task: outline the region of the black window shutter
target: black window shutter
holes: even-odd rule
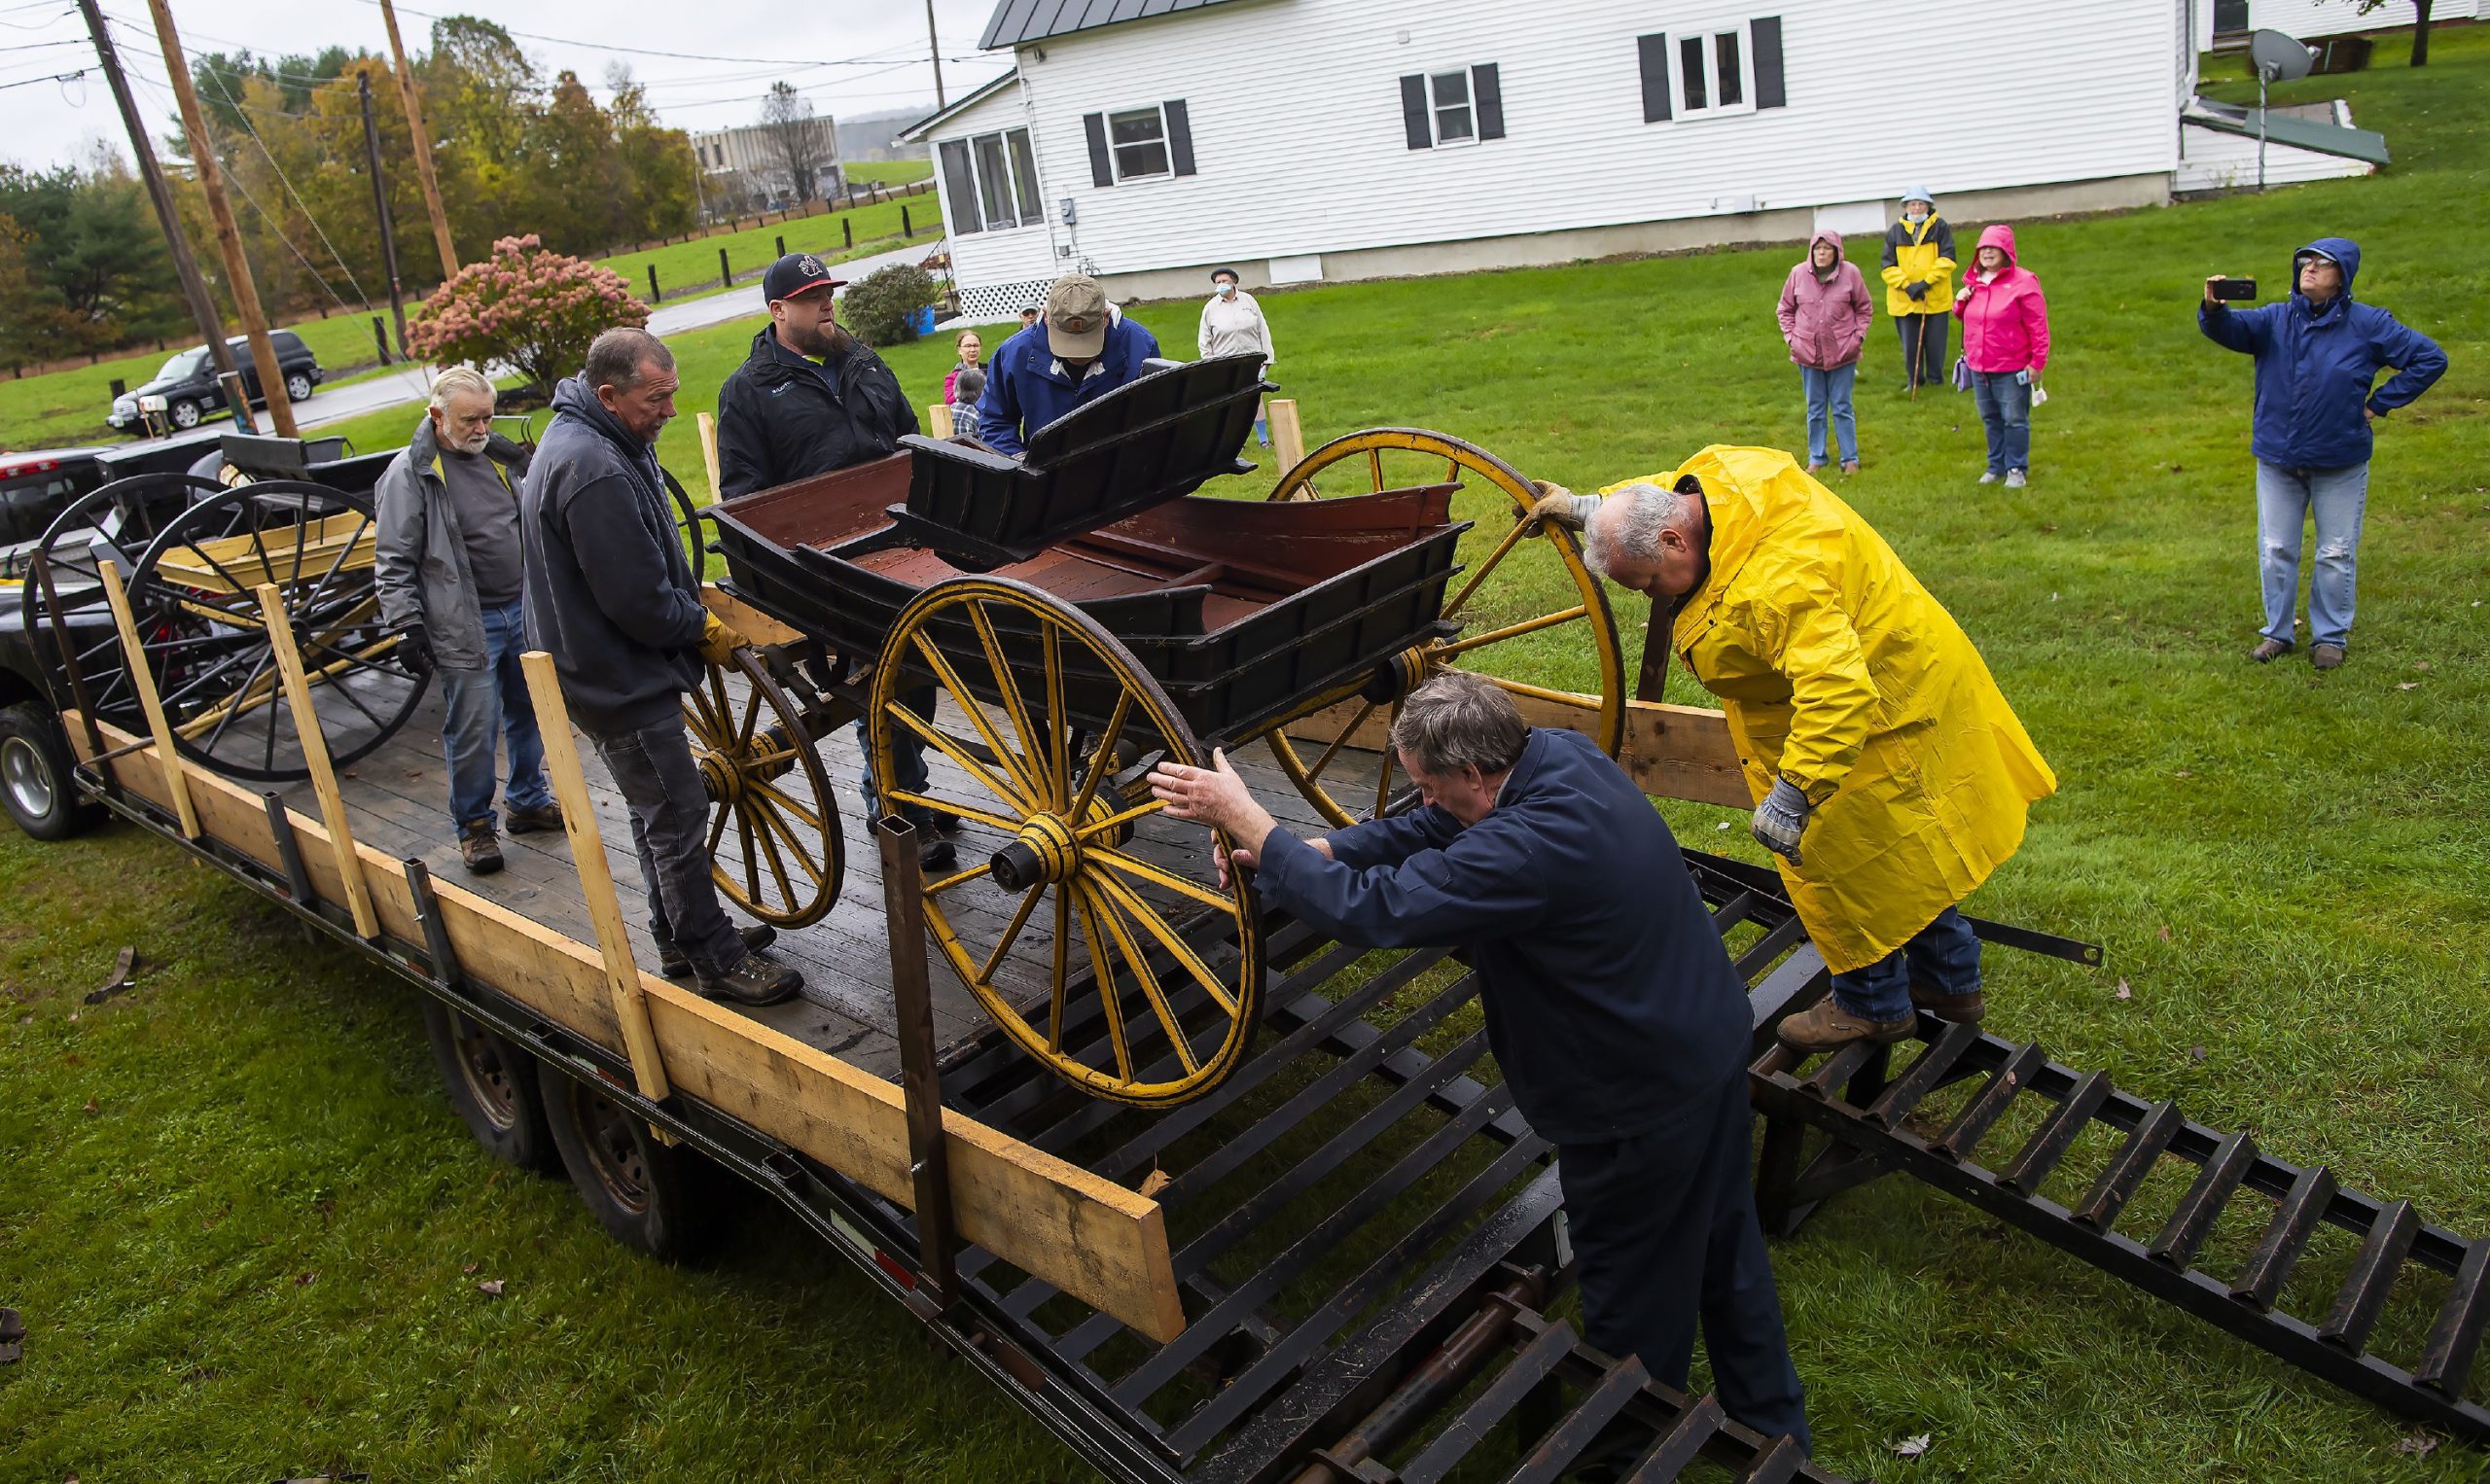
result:
[[[1403,76],[1400,81],[1407,149],[1422,150],[1431,148],[1433,143],[1428,105],[1426,79],[1422,73]]]
[[[1089,113],[1084,119],[1093,184],[1097,188],[1111,188],[1115,183],[1103,113]]]
[[[1666,34],[1656,33],[1637,37],[1642,90],[1643,118],[1646,123],[1666,121],[1672,117]]]
[[[1196,170],[1187,104],[1184,100],[1167,100],[1162,104],[1173,175],[1190,176],[1195,174]]]
[[[1756,18],[1751,23],[1753,47],[1753,71],[1757,109],[1784,108],[1787,102],[1784,73],[1781,17]]]
[[[1482,141],[1505,138],[1506,130],[1502,105],[1499,68],[1497,64],[1480,64],[1471,68],[1477,136]]]

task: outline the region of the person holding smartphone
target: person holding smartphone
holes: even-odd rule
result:
[[[2046,305],[2039,278],[2018,264],[2013,230],[2007,224],[1993,224],[1982,230],[1973,265],[1954,300],[1953,314],[1964,323],[1964,359],[1986,436],[1987,467],[1979,481],[2022,489],[2028,481],[2030,436],[2029,417],[2050,346]]]
[[[2322,671],[2343,664],[2355,610],[2356,574],[2375,420],[2416,400],[2446,371],[2447,357],[2433,339],[2401,324],[2387,309],[2354,300],[2353,287],[2362,257],[2357,242],[2323,236],[2294,255],[2291,295],[2283,301],[2233,310],[2229,300],[2254,297],[2254,281],[2210,276],[2197,313],[2203,336],[2256,360],[2251,450],[2257,462],[2259,564],[2264,624],[2249,658],[2266,664],[2294,649],[2294,621],[2303,526],[2314,520],[2316,546],[2308,605],[2312,664]],[[2377,372],[2389,367],[2399,373],[2371,391]]]

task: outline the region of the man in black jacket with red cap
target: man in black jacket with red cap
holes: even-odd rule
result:
[[[894,374],[873,350],[844,331],[836,320],[835,291],[842,284],[816,254],[783,256],[764,276],[764,291],[772,323],[756,334],[748,360],[731,373],[720,389],[718,442],[721,498],[731,498],[884,457],[898,450],[900,437],[919,431],[918,419]],[[944,869],[954,863],[954,847],[937,831],[952,823],[948,817],[903,808],[919,826],[919,862],[928,868]],[[895,789],[921,794],[929,781],[920,742],[903,733],[894,740]],[[902,696],[910,709],[930,719],[938,700],[931,688]],[[870,763],[861,782],[868,818],[881,813]],[[860,750],[870,749],[867,722],[856,727]]]

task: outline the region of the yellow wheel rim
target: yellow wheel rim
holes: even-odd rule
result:
[[[1443,606],[1442,618],[1463,627],[1449,639],[1428,642],[1393,658],[1395,696],[1446,667],[1477,672],[1516,696],[1534,722],[1583,731],[1613,758],[1623,750],[1628,693],[1621,645],[1604,586],[1587,566],[1574,533],[1552,525],[1529,536],[1511,518],[1539,499],[1530,481],[1497,455],[1451,436],[1419,429],[1381,428],[1353,433],[1315,449],[1281,477],[1269,499],[1283,501],[1360,495],[1426,483],[1484,484],[1490,492],[1485,510],[1456,511],[1476,522],[1463,542],[1465,567]],[[1355,700],[1311,708],[1267,734],[1274,757],[1307,800],[1336,826],[1383,814],[1405,785],[1383,732],[1398,714],[1398,700]],[[1495,674],[1497,663],[1550,645],[1587,645],[1601,676],[1599,695],[1585,697]]]
[[[1007,1036],[1054,1073],[1096,1097],[1142,1106],[1176,1106],[1212,1090],[1241,1062],[1259,1019],[1262,971],[1257,907],[1240,878],[1216,887],[1198,830],[1183,825],[1142,840],[1138,828],[1161,810],[1135,776],[1155,760],[1198,765],[1202,753],[1165,693],[1117,640],[1085,615],[1037,588],[1005,578],[955,578],[927,588],[896,618],[875,670],[869,708],[872,764],[877,781],[898,778],[896,746],[905,736],[920,743],[936,775],[922,793],[882,787],[884,801],[944,815],[957,830],[961,868],[923,884],[926,924],[944,961]],[[902,695],[932,679],[946,730],[903,704]]]
[[[706,841],[715,885],[737,907],[759,920],[785,929],[808,926],[826,917],[836,901],[843,872],[843,840],[832,786],[797,706],[751,653],[739,651],[729,668],[707,664],[701,685],[685,696],[685,722],[711,808]]]

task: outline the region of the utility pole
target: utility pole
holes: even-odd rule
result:
[[[935,21],[934,0],[926,0],[926,9],[935,86],[939,110],[945,105],[940,62],[940,43]]]
[[[413,76],[409,68],[391,0],[378,0],[391,47],[395,70],[410,130],[414,161],[430,220],[445,280],[458,272],[459,264],[438,185],[431,149]]]
[[[374,115],[369,71],[358,73],[359,97],[378,230],[400,357],[407,356],[407,333],[402,283]]]
[[[180,286],[228,395],[233,400],[237,425],[248,433],[256,430],[233,358],[225,338],[214,300],[200,272],[175,204],[137,110],[96,0],[78,0],[110,89],[130,139],[137,165],[163,231]]]
[[[248,340],[261,390],[278,437],[299,438],[280,367],[223,183],[213,142],[196,93],[192,75],[166,0],[149,0],[170,83],[174,88],[197,176],[206,199],[234,303]],[[246,396],[236,406],[248,406]]]

